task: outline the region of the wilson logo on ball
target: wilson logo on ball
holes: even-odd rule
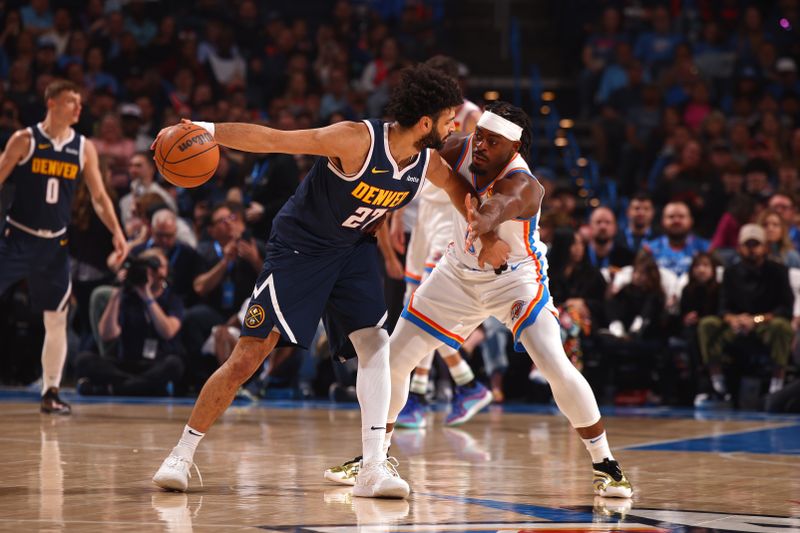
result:
[[[190,138],[185,141],[178,146],[179,151],[183,152],[195,143],[201,145],[214,140],[210,133],[203,133]]]

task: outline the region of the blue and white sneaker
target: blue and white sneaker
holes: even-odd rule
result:
[[[473,386],[457,386],[455,392],[452,402],[452,408],[445,421],[445,425],[450,426],[460,425],[468,421],[483,408],[487,406],[492,402],[493,398],[491,391],[475,380]]]
[[[419,429],[425,427],[426,423],[425,415],[427,411],[427,403],[423,395],[415,393],[410,393],[407,402],[399,414],[395,423],[396,427],[400,428]]]

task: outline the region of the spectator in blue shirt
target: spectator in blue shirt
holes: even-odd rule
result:
[[[679,277],[688,272],[695,253],[708,251],[709,243],[706,239],[698,237],[692,233],[693,221],[688,205],[682,202],[671,202],[665,206],[662,215],[662,227],[665,235],[646,242],[644,248],[651,252],[660,268],[664,268],[671,271]]]
[[[652,17],[652,24],[653,30],[640,35],[636,42],[634,52],[635,56],[643,62],[647,67],[657,69],[671,62],[675,47],[683,40],[680,36],[672,32],[669,12],[665,6],[659,6],[654,9]]]
[[[51,29],[54,24],[54,20],[53,13],[50,9],[49,0],[31,0],[29,5],[22,7],[20,11],[24,28],[37,36]]]

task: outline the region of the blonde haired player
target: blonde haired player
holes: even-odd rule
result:
[[[42,395],[40,411],[47,414],[69,415],[72,407],[60,398],[59,389],[63,367],[67,353],[67,324],[68,304],[71,290],[67,227],[69,221],[73,196],[81,177],[86,180],[95,212],[112,235],[115,263],[121,264],[127,254],[128,246],[111,201],[104,187],[94,144],[70,127],[78,121],[81,110],[81,87],[67,80],[55,80],[46,87],[44,94],[48,113],[41,123],[14,132],[0,158],[0,188],[7,179],[15,185],[14,199],[6,217],[7,224],[0,240],[0,294],[19,279],[28,279],[33,308],[43,309],[45,333],[42,351]]]
[[[594,492],[600,496],[629,498],[634,490],[611,452],[595,398],[588,383],[567,357],[562,346],[556,311],[549,294],[545,245],[539,240],[538,222],[544,189],[532,174],[522,155],[530,146],[529,118],[522,110],[504,102],[490,104],[480,118],[475,133],[462,141],[461,153],[453,169],[475,186],[483,202],[478,208],[476,201],[467,199],[468,222],[454,218],[456,243],[466,235],[466,245],[451,245],[437,267],[415,292],[390,338],[390,358],[392,389],[384,451],[388,450],[397,416],[407,399],[410,371],[426,355],[444,344],[456,346],[489,316],[495,316],[513,332],[516,348],[527,352],[550,383],[557,405],[580,435],[592,459]],[[499,273],[478,259],[481,247],[476,237],[494,230],[511,248],[506,268]],[[447,145],[442,154],[449,163]]]

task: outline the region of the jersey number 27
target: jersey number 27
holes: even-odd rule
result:
[[[370,208],[361,206],[357,208],[354,213],[354,214],[347,218],[342,224],[343,227],[357,229],[366,227],[386,213],[387,209],[383,208]]]

